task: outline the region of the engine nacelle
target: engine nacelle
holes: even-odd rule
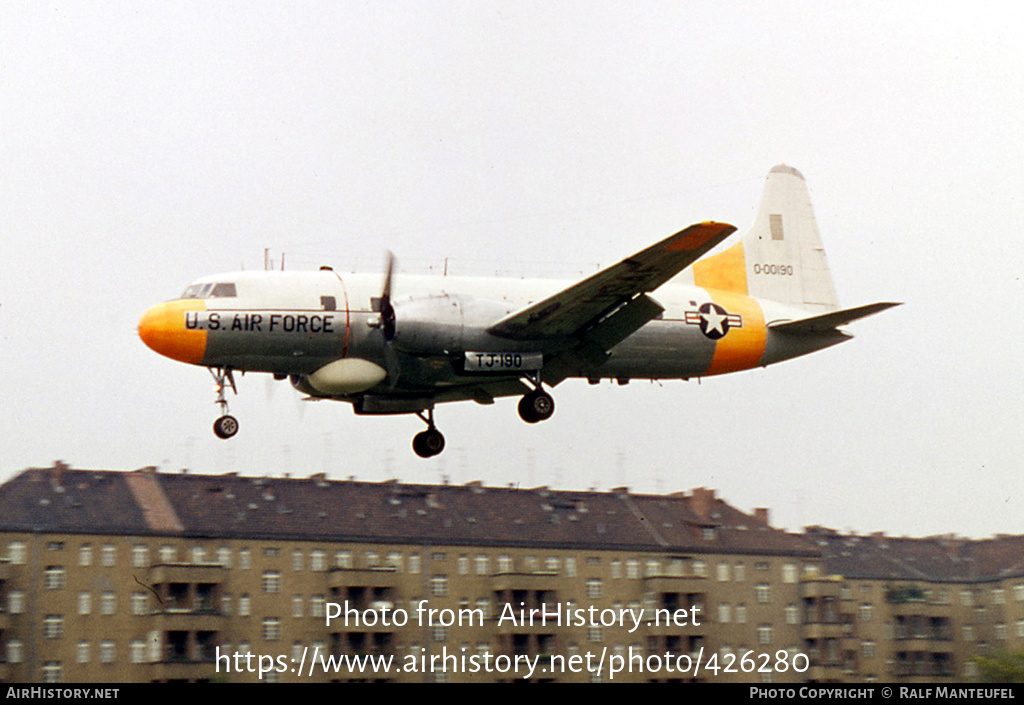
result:
[[[508,306],[498,301],[489,301],[446,294],[394,301],[396,328],[394,344],[406,352],[431,355],[443,352],[458,353],[471,348],[476,349],[495,339],[486,332],[486,328],[510,313]]]

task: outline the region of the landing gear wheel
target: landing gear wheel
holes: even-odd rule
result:
[[[542,390],[535,390],[523,396],[518,405],[518,412],[522,419],[528,423],[537,423],[545,420],[551,417],[554,412],[554,400],[550,395]]]
[[[236,418],[227,414],[218,418],[213,425],[213,429],[216,436],[222,439],[227,439],[232,437],[239,431],[239,424]]]
[[[444,436],[438,431],[432,428],[419,433],[414,436],[412,445],[414,450],[420,457],[427,458],[435,456],[439,454],[444,450],[445,444]]]

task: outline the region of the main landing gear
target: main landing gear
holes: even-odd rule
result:
[[[525,422],[533,424],[546,420],[554,414],[554,401],[551,395],[544,391],[540,381],[539,374],[527,378],[536,388],[522,397],[518,405],[518,411],[520,416]]]
[[[445,444],[445,440],[443,434],[436,428],[433,417],[433,408],[426,410],[426,415],[422,412],[417,412],[417,416],[426,423],[428,424],[428,429],[415,435],[412,444],[413,449],[416,454],[423,458],[427,458],[435,456],[439,454],[444,450]]]
[[[228,404],[225,394],[225,387],[229,385],[236,395],[237,391],[231,368],[212,368],[208,368],[215,381],[217,394],[216,403],[220,406],[221,416],[213,423],[213,429],[216,436],[222,439],[232,438],[239,431],[239,424],[236,418],[228,414]]]

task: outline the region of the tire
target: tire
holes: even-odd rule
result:
[[[429,429],[415,435],[412,444],[414,452],[419,456],[423,458],[427,458],[435,456],[441,453],[445,447],[445,440],[443,435],[435,429]]]
[[[554,412],[554,400],[549,394],[541,390],[536,390],[525,395],[520,401],[518,407],[519,414],[523,420],[529,423],[536,423],[546,420],[552,416]]]
[[[235,417],[228,415],[224,415],[216,420],[213,425],[213,429],[216,436],[222,439],[228,439],[234,436],[239,431],[239,423]]]

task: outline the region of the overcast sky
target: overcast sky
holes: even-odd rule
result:
[[[794,529],[811,524],[903,535],[1024,533],[1024,284],[1024,73],[1021,69],[1024,7],[1018,3],[483,2],[1,3],[0,29],[0,480],[61,457],[75,467],[276,474],[456,482],[671,492],[707,485],[740,510],[769,506],[774,524]],[[519,420],[513,399],[439,407],[436,418],[449,446],[438,459],[420,460],[409,443],[423,425],[416,417],[355,417],[347,404],[302,402],[291,386],[248,374],[230,405],[242,429],[229,443],[213,437],[214,394],[207,370],[164,359],[143,346],[135,331],[140,313],[204,274],[262,267],[264,247],[294,269],[330,264],[341,270],[379,271],[389,248],[404,272],[426,272],[448,261],[451,273],[577,277],[614,262],[695,221],[714,219],[749,227],[768,169],[784,161],[806,175],[842,305],[904,300],[906,305],[852,325],[853,342],[778,366],[701,381],[558,386],[555,417],[534,427]]]

